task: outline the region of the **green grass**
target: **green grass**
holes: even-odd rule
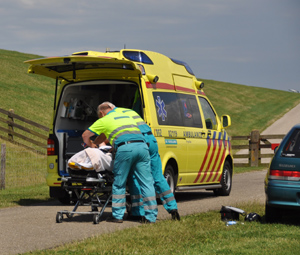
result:
[[[228,114],[231,116],[232,124],[231,128],[226,129],[231,136],[243,135],[241,136],[249,135],[252,130],[256,129],[261,132],[282,116],[287,112],[300,103],[300,93],[293,93],[286,91],[276,90],[264,88],[254,87],[210,80],[202,80],[205,84],[204,91],[214,106],[219,115]]]
[[[297,217],[286,219],[285,224],[265,224],[263,219],[262,223],[256,222],[245,222],[243,216],[240,216],[240,220],[237,225],[227,226],[221,219],[219,211],[210,211],[210,212],[186,216],[182,218],[180,222],[173,222],[170,220],[161,221],[152,225],[145,225],[90,238],[80,242],[76,242],[52,249],[27,253],[25,254],[66,254],[120,254],[124,255],[129,254],[196,254],[276,254],[280,255],[285,254],[298,254],[300,247],[300,241],[299,221],[297,221]],[[257,203],[240,204],[239,207],[249,213],[255,212],[262,216],[264,215],[264,206]]]
[[[43,183],[45,182],[42,182],[42,183],[34,185],[24,187],[20,187],[10,188],[3,190],[0,191],[1,196],[0,203],[0,208],[19,206],[23,206],[35,204],[43,202],[46,202],[51,200],[49,197],[49,190],[48,186]]]
[[[22,63],[26,60],[32,59],[41,57],[36,55],[26,54],[13,51],[0,50],[0,64],[1,68],[0,85],[0,107],[7,110],[14,109],[15,113],[47,126],[49,125],[52,114],[51,109],[53,106],[53,102],[55,87],[52,79],[37,75],[32,75],[27,73],[28,66],[30,65]]]

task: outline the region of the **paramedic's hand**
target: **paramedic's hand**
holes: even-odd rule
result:
[[[93,148],[98,148],[98,146],[92,142],[90,147]]]

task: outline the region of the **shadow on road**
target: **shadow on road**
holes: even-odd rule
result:
[[[210,191],[205,191],[201,190],[203,191],[192,191],[176,192],[175,195],[176,200],[178,203],[183,202],[185,202],[197,200],[208,199],[214,197],[215,197],[214,193]],[[46,200],[38,199],[20,199],[19,201],[15,201],[13,202],[21,206],[69,206],[67,205],[62,203],[55,199],[50,198]],[[75,204],[73,203],[72,202],[71,206]]]
[[[216,197],[212,191],[206,191],[200,190],[202,191],[192,191],[176,192],[175,195],[176,200],[178,203],[183,202],[185,202],[197,200],[210,199],[208,198]]]

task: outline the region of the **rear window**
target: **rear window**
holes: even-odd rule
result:
[[[283,148],[282,156],[287,157],[289,157],[300,158],[300,129],[295,129],[292,134],[288,140],[285,144]]]

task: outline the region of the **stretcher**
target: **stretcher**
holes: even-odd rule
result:
[[[84,157],[90,154],[82,151],[72,157],[68,162],[68,170],[69,176],[63,177],[61,178],[62,184],[62,189],[69,193],[76,196],[74,200],[76,201],[74,208],[71,211],[65,210],[58,211],[56,215],[56,223],[62,223],[64,216],[71,219],[76,214],[80,215],[84,214],[93,215],[93,223],[98,224],[105,209],[111,201],[112,195],[112,185],[114,177],[110,167],[108,171],[103,163],[103,161],[111,163],[111,159],[106,154],[100,155],[96,154],[97,158],[97,163],[92,164],[92,159],[90,163]],[[90,206],[92,211],[77,211],[79,206]],[[98,149],[94,149],[97,153],[98,153]]]
[[[109,202],[111,202],[112,192],[113,175],[112,172],[106,171],[102,173],[97,172],[93,170],[73,170],[69,169],[70,177],[62,177],[62,188],[68,192],[76,195],[76,202],[74,207],[72,211],[64,210],[58,211],[56,215],[56,223],[62,223],[64,215],[68,218],[72,218],[76,214],[80,215],[84,214],[93,215],[93,223],[98,224],[105,209]],[[77,211],[79,206],[90,206],[92,211]]]

